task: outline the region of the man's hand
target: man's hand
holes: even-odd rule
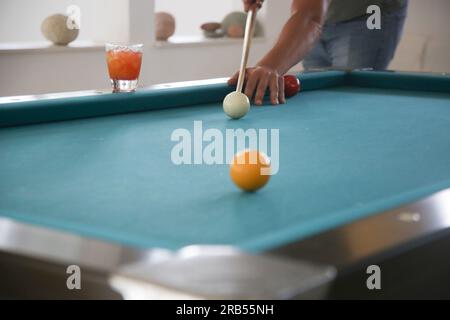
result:
[[[268,67],[262,66],[256,66],[255,68],[246,68],[245,81],[245,88],[244,92],[251,100],[254,96],[255,105],[262,105],[266,90],[269,89],[270,93],[270,100],[273,105],[277,105],[280,103],[285,103],[284,82],[283,76],[279,75],[277,71]],[[236,85],[239,77],[239,71],[228,81],[228,85]]]
[[[326,13],[329,2],[329,0],[292,0],[291,11],[291,16],[285,24],[279,37],[276,43],[270,51],[257,63],[256,67],[247,69],[245,83],[245,93],[250,99],[254,97],[255,103],[258,105],[262,104],[265,91],[269,88],[270,94],[270,99],[272,104],[285,103],[284,82],[283,75],[293,66],[303,59],[307,53],[311,50],[315,42],[320,36]],[[244,4],[246,10],[263,1],[255,0],[243,0]],[[238,75],[237,73],[227,82],[232,85],[237,83]]]
[[[245,12],[247,12],[254,6],[258,7],[256,8],[261,8],[264,1],[265,0],[243,0],[244,8]]]

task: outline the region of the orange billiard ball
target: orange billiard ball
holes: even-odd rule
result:
[[[270,162],[268,158],[264,153],[256,151],[247,150],[236,154],[230,167],[230,175],[232,180],[237,186],[245,191],[252,192],[261,188],[266,185],[270,178]]]

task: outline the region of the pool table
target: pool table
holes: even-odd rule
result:
[[[229,119],[222,111],[222,100],[232,89],[221,79],[165,84],[142,88],[133,93],[111,93],[105,90],[0,98],[0,279],[0,297],[117,298],[166,298],[181,297],[258,299],[263,298],[405,298],[450,297],[450,75],[389,72],[332,70],[300,73],[301,92],[282,105],[252,106],[250,112],[240,120]],[[254,193],[244,193],[230,181],[228,164],[176,164],[170,159],[175,143],[171,136],[176,129],[194,130],[194,121],[201,121],[203,130],[216,129],[223,133],[228,129],[277,129],[279,133],[279,169],[264,188]],[[78,265],[85,274],[82,292],[65,288],[68,265]],[[369,289],[366,284],[372,264],[381,268],[382,290]]]

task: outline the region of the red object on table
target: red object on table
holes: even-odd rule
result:
[[[285,96],[289,98],[295,95],[300,91],[300,87],[301,87],[299,79],[296,76],[292,75],[285,75],[284,78]]]

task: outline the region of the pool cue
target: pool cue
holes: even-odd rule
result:
[[[247,63],[251,44],[255,27],[256,20],[256,16],[257,8],[255,7],[248,12],[247,17],[245,31],[244,39],[242,56],[239,75],[236,91],[238,92],[242,92],[244,82]]]

